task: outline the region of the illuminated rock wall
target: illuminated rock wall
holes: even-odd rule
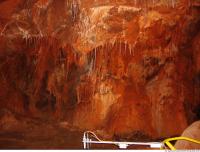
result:
[[[130,137],[139,135],[152,138],[159,138],[179,135],[191,123],[198,118],[200,82],[200,2],[196,0],[131,0],[25,0],[5,0],[0,2],[0,28],[1,32],[0,43],[0,106],[14,112],[29,116],[55,120],[64,120],[81,129],[100,130],[112,136]]]

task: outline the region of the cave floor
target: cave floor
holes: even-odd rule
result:
[[[57,133],[53,135],[52,133],[48,134],[47,135],[47,130],[43,133],[42,134],[38,127],[38,131],[36,130],[35,129],[32,133],[31,131],[30,134],[25,131],[18,131],[0,132],[0,149],[50,149],[48,150],[57,149],[63,150],[66,149],[83,149],[82,138],[83,132],[75,131],[71,131],[64,129],[58,129],[53,133]],[[92,144],[91,149],[118,149],[118,147],[113,145],[93,145]],[[149,149],[146,147],[138,147],[131,146],[133,147],[129,147],[129,149]]]
[[[33,119],[25,116],[25,117],[14,115],[13,113],[6,111],[2,112],[4,114],[0,113],[0,149],[24,149],[37,149],[46,149],[51,150],[58,149],[62,150],[69,149],[83,149],[82,136],[83,138],[83,131],[79,131],[78,129],[71,126],[68,122],[62,121],[46,121],[37,119]],[[118,149],[118,147],[114,145],[92,145],[90,149]],[[148,149],[148,147],[134,146],[130,146],[129,149]]]
[[[82,132],[76,131],[70,131],[66,129],[56,128],[50,127],[46,130],[40,126],[30,132],[26,130],[22,131],[22,130],[2,132],[1,130],[0,135],[0,149],[82,149],[82,147],[83,147],[81,142],[82,138]]]
[[[40,133],[40,135],[35,132],[35,137],[32,137],[22,132],[8,132],[0,133],[0,149],[9,149],[13,150],[14,149],[37,149],[35,150],[42,149],[50,149],[48,150],[58,149],[62,150],[67,149],[83,149],[82,138],[82,132],[68,131],[64,130],[66,131],[58,131],[59,134],[55,136],[50,136],[52,135],[46,136]],[[117,146],[111,145],[95,145],[91,146],[91,149],[118,149]],[[129,149],[149,149],[146,147],[138,147],[130,146]]]

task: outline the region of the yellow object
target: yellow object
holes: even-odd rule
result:
[[[160,147],[165,148],[169,148],[171,150],[176,150],[176,149],[172,143],[170,142],[172,141],[183,140],[194,143],[199,144],[200,144],[200,141],[199,140],[191,139],[193,138],[183,137],[176,137],[172,138],[169,138],[163,141],[164,142],[159,142],[160,146]],[[94,132],[90,131],[86,131],[84,134],[84,138],[86,138],[84,142],[88,142],[92,143],[93,141],[93,143],[97,141],[94,141],[90,140],[88,136],[89,136],[89,134],[93,136],[98,142],[101,142],[105,144],[113,144],[120,143],[120,142],[104,141],[98,138]],[[125,148],[127,148],[128,145],[132,145],[130,143],[128,144],[124,143],[126,144]],[[139,142],[137,143],[143,145],[146,143],[139,143]],[[133,143],[135,144],[138,142]],[[87,149],[87,146],[86,147]]]
[[[173,137],[175,138],[170,138],[163,141],[163,144],[168,146],[170,149],[171,150],[176,150],[176,149],[170,142],[172,141],[183,140],[198,144],[200,144],[200,141],[186,137]]]

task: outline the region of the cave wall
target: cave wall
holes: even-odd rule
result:
[[[69,121],[72,125],[84,130],[100,130],[112,136],[134,136],[139,133],[152,138],[160,138],[180,135],[187,126],[199,118],[200,64],[200,0],[137,0],[133,1],[127,0],[58,0],[5,0],[0,2],[0,105],[1,109],[5,108],[19,114],[56,121],[61,120]]]

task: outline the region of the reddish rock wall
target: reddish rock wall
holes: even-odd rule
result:
[[[76,0],[36,0],[22,1],[5,0],[0,2],[0,28],[1,32],[0,43],[0,106],[15,112],[29,116],[55,120],[59,119],[68,121],[75,126],[81,129],[102,130],[108,134],[123,137],[146,136],[144,137],[158,138],[167,137],[181,134],[188,125],[199,117],[199,109],[200,53],[200,2],[196,0],[191,1],[187,0],[154,0],[150,1],[140,0],[131,1],[127,0],[108,1]]]

